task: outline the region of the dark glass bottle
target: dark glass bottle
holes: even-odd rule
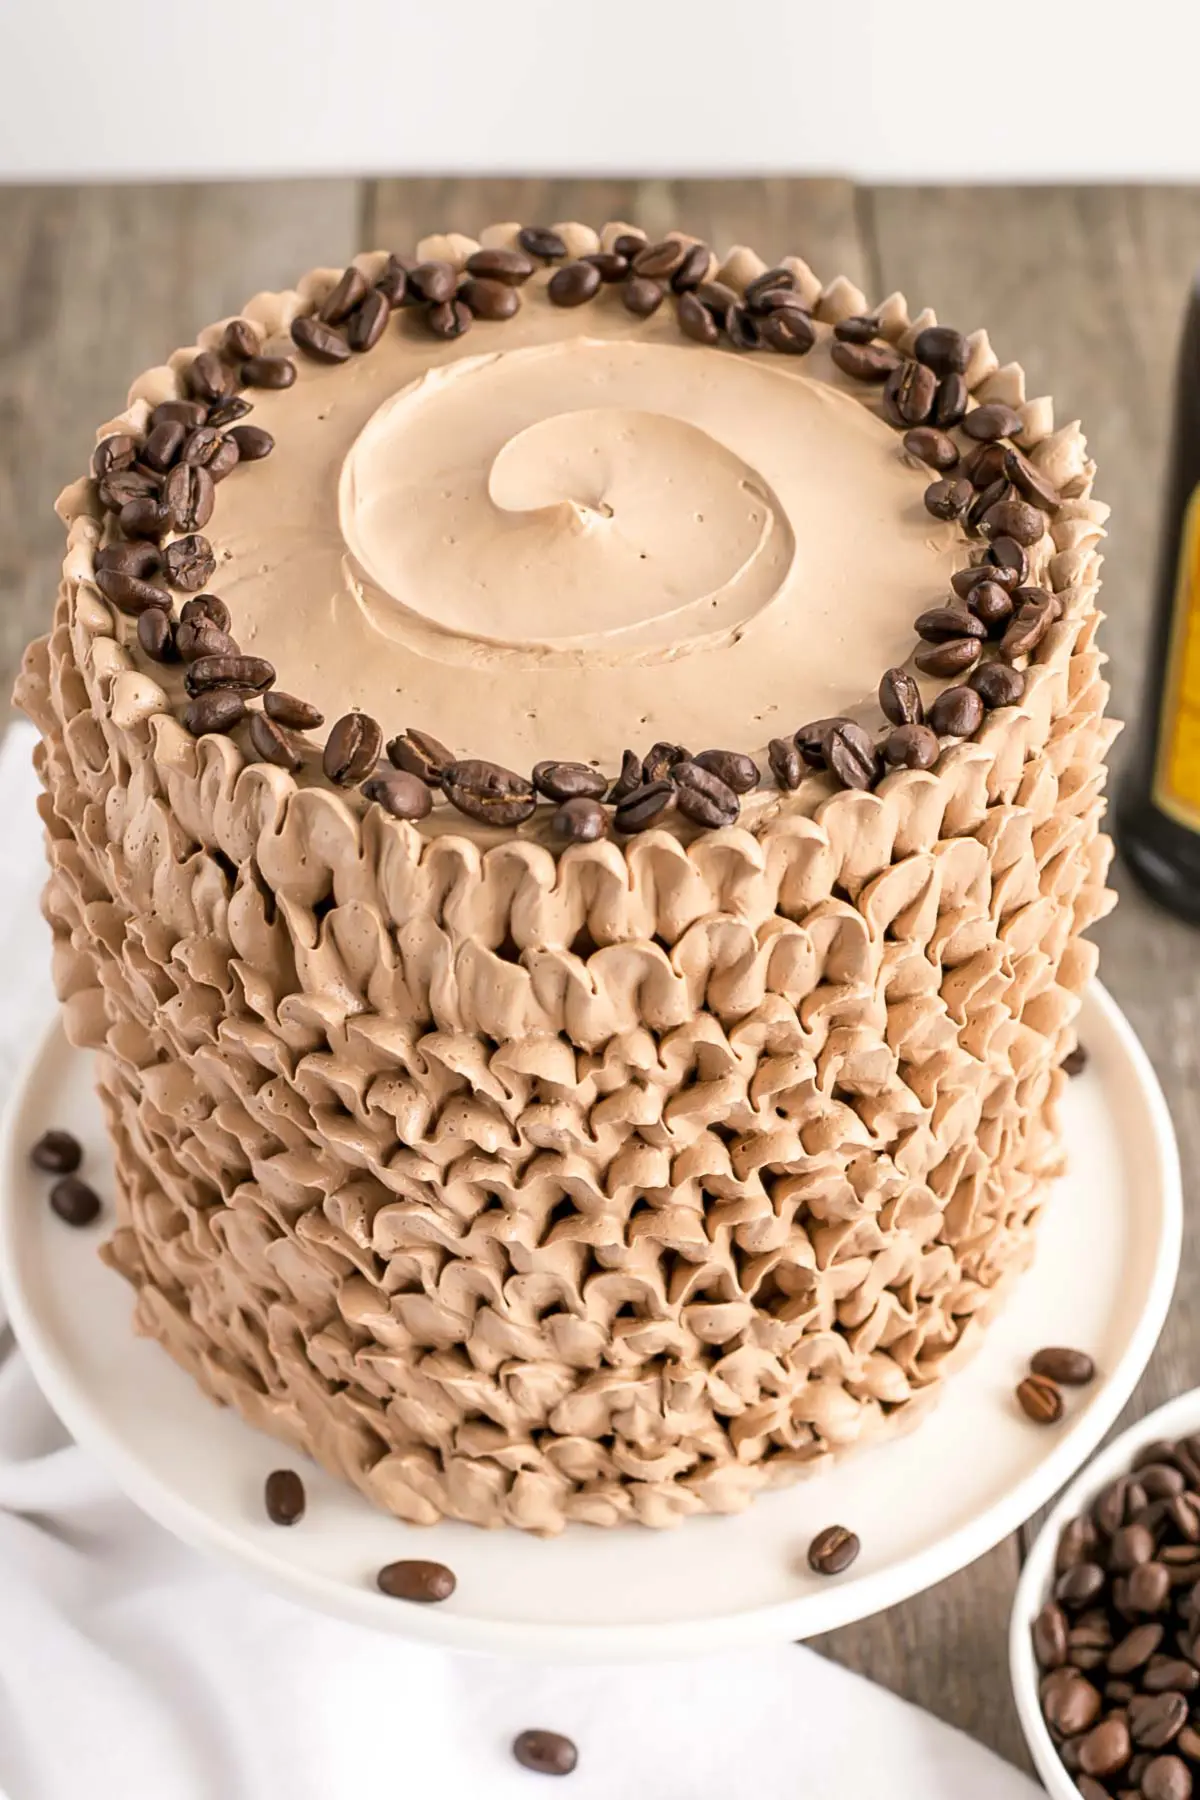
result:
[[[1118,847],[1141,885],[1157,901],[1188,920],[1200,923],[1200,276],[1190,296],[1179,355],[1176,408],[1151,646],[1144,695],[1131,758],[1119,795],[1116,824]]]

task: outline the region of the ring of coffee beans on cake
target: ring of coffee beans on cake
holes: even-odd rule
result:
[[[918,332],[908,356],[881,335],[878,317],[846,317],[833,326],[832,361],[848,379],[880,390],[882,415],[903,437],[903,452],[935,474],[923,497],[932,517],[959,523],[980,553],[952,579],[953,593],[915,619],[917,670],[950,681],[926,710],[917,682],[905,667],[885,670],[877,694],[887,729],[875,733],[848,716],[817,720],[769,743],[768,764],[777,789],[794,791],[807,773],[825,772],[838,786],[870,791],[892,769],[932,770],[945,741],[971,738],[990,710],[1020,703],[1027,664],[1063,610],[1058,595],[1029,582],[1029,549],[1041,539],[1060,497],[1014,442],[1023,427],[1019,412],[997,401],[972,406],[966,380],[970,341],[955,329],[933,325]],[[235,468],[270,455],[274,438],[250,423],[246,390],[289,388],[297,378],[291,357],[264,353],[256,326],[238,317],[227,325],[217,348],[200,351],[187,370],[188,396],[155,406],[142,437],[117,433],[99,443],[91,466],[112,535],[96,555],[96,586],[117,610],[136,619],[139,646],[152,662],[185,665],[182,722],[195,736],[241,728],[250,757],[297,773],[315,750],[303,736],[325,723],[315,706],[275,688],[275,669],[262,657],[242,654],[225,602],[205,590],[217,567],[205,530],[215,510],[217,485]],[[646,318],[669,300],[683,336],[709,346],[803,357],[817,341],[817,328],[789,269],[769,268],[739,291],[710,277],[717,261],[704,243],[621,234],[609,249],[570,259],[566,240],[551,228],[525,227],[513,248],[477,248],[459,272],[450,262],[391,256],[375,281],[351,264],[317,308],[292,320],[295,348],[318,363],[342,364],[378,345],[393,312],[413,313],[435,339],[457,340],[478,320],[505,321],[521,310],[521,287],[541,268],[552,266],[546,297],[559,308],[581,307],[612,288],[632,315]],[[548,801],[553,835],[570,843],[642,832],[674,812],[701,828],[730,827],[763,777],[757,762],[741,752],[656,743],[645,756],[627,749],[616,778],[576,761],[541,761],[527,776],[481,759],[460,759],[426,732],[409,728],[388,742],[378,721],[353,711],[332,725],[320,760],[333,785],[356,788],[396,818],[415,822],[428,815],[439,792],[465,817],[504,828],[521,825]]]

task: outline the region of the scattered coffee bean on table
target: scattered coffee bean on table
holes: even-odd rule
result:
[[[77,1139],[69,1131],[51,1129],[42,1134],[32,1147],[30,1156],[34,1166],[46,1173],[61,1175],[73,1174],[80,1166],[82,1161],[82,1148]]]
[[[1041,1375],[1033,1374],[1022,1380],[1016,1387],[1016,1397],[1025,1415],[1037,1424],[1054,1424],[1062,1417],[1063,1403],[1061,1392],[1055,1382]]]
[[[838,1575],[855,1562],[861,1548],[858,1536],[844,1526],[836,1525],[822,1530],[812,1541],[808,1550],[808,1563],[813,1572],[824,1575]]]
[[[1046,1347],[1036,1352],[1029,1363],[1032,1374],[1046,1377],[1059,1385],[1082,1386],[1091,1382],[1095,1374],[1094,1360],[1084,1352],[1066,1347]]]
[[[572,1740],[560,1733],[534,1729],[521,1732],[514,1741],[512,1748],[515,1759],[524,1767],[534,1772],[557,1776],[569,1775],[575,1768],[578,1760],[578,1751]]]
[[[101,1201],[91,1186],[74,1175],[65,1175],[55,1182],[50,1191],[50,1206],[58,1217],[72,1227],[81,1228],[91,1224],[98,1216],[101,1210]]]
[[[288,1469],[276,1469],[269,1474],[264,1485],[264,1502],[269,1519],[275,1524],[281,1526],[292,1526],[303,1518],[306,1506],[306,1495],[302,1479],[295,1471]]]
[[[390,1597],[425,1604],[445,1601],[455,1592],[457,1578],[447,1566],[436,1562],[423,1560],[401,1560],[389,1564],[380,1569],[376,1579],[379,1590]]]

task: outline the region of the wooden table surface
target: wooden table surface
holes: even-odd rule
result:
[[[0,548],[0,676],[6,693],[24,641],[44,627],[58,580],[62,533],[51,508],[58,488],[84,468],[96,422],[114,413],[132,376],[258,289],[285,286],[308,266],[342,264],[357,247],[408,248],[429,230],[473,230],[494,219],[630,219],[654,233],[676,223],[721,247],[747,241],[769,258],[798,251],[824,279],[844,271],[875,300],[897,288],[964,330],[985,323],[1002,360],[1022,361],[1032,393],[1053,392],[1059,421],[1081,416],[1101,471],[1098,493],[1114,506],[1105,581],[1114,712],[1135,716],[1156,542],[1175,342],[1190,272],[1200,260],[1200,188],[858,188],[844,181],[339,181],[78,189],[0,189]],[[951,1580],[887,1613],[819,1640],[822,1651],[903,1693],[1020,1762],[1026,1761],[1008,1689],[1004,1627],[1024,1541],[1021,1533]],[[1118,867],[1121,906],[1099,929],[1103,977],[1147,1045],[1176,1119],[1189,1210],[1200,1204],[1200,1112],[1194,1102],[1200,1047],[1200,938],[1144,901]],[[1130,1412],[1143,1411],[1200,1380],[1200,1316],[1188,1307],[1200,1249],[1187,1235],[1175,1309]]]

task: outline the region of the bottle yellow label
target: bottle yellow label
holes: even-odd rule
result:
[[[1184,516],[1162,702],[1152,798],[1158,809],[1192,830],[1200,831],[1200,486],[1193,490]]]

